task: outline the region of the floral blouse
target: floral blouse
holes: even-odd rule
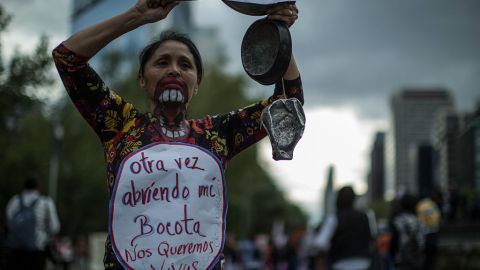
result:
[[[60,44],[52,53],[58,72],[71,99],[78,110],[88,123],[95,131],[102,143],[107,170],[107,184],[111,196],[117,172],[123,159],[134,151],[152,143],[165,141],[160,132],[160,122],[150,113],[139,112],[132,104],[126,101],[106,85],[100,77],[88,64],[88,58],[79,55]],[[266,132],[261,126],[261,111],[275,100],[281,97],[283,91],[281,83],[277,83],[274,94],[270,97],[257,103],[229,113],[220,115],[208,116],[201,119],[188,120],[191,128],[190,133],[183,142],[200,146],[208,150],[220,160],[225,169],[228,161],[240,152],[266,136]],[[291,81],[284,81],[285,92],[288,97],[297,97],[303,104],[303,94],[301,81],[300,77]],[[106,241],[104,264],[106,269],[121,269],[112,249],[112,245],[109,236]]]

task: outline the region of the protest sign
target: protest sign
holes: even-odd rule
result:
[[[226,193],[222,164],[213,154],[198,146],[179,143],[156,143],[143,148],[126,157],[119,168],[110,204],[110,234],[113,249],[120,263],[127,269],[179,269],[183,270],[194,269],[209,269],[217,262],[222,251],[225,235]]]

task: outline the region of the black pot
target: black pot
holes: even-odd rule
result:
[[[287,3],[292,4],[296,2],[294,1],[282,0],[275,1],[278,3],[270,4],[262,4],[262,1],[257,1],[257,3],[247,3],[239,1],[231,0],[222,0],[223,2],[233,9],[239,12],[247,15],[258,16],[262,16],[267,14],[268,10],[272,8],[275,4],[280,3]]]
[[[292,51],[292,43],[290,33],[288,28],[284,22],[280,21],[265,19],[261,19],[254,22],[247,30],[242,41],[241,52],[241,57],[243,66],[247,74],[253,79],[263,85],[270,85],[275,83],[280,80],[286,71],[290,62]]]

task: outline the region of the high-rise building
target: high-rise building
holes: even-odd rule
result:
[[[393,122],[394,165],[393,169],[395,190],[404,190],[416,194],[419,192],[415,177],[416,163],[414,157],[418,150],[418,146],[425,143],[432,144],[433,138],[434,120],[437,114],[443,111],[453,109],[453,100],[450,94],[447,90],[440,88],[409,88],[402,91],[393,96],[391,103]]]
[[[459,151],[458,147],[460,127],[462,117],[457,112],[447,111],[439,114],[435,122],[435,128],[434,147],[436,151],[437,158],[436,159],[436,170],[437,184],[440,189],[446,190],[450,182],[458,182],[458,165],[459,161],[458,159]]]
[[[414,158],[415,170],[415,181],[417,188],[418,193],[422,196],[429,196],[433,195],[434,188],[436,183],[435,178],[435,150],[430,144],[426,143],[427,144],[418,144]]]
[[[334,184],[335,172],[334,174],[335,169],[333,165],[328,166],[327,177],[327,184],[324,191],[324,196],[323,209],[324,207],[323,216],[324,218],[330,214],[333,214],[335,211],[335,199]]]
[[[385,132],[376,132],[374,142],[370,154],[370,168],[368,186],[368,194],[370,200],[383,200],[385,193]]]
[[[480,105],[478,105],[475,111],[465,117],[465,124],[461,129],[458,140],[459,153],[461,153],[458,158],[459,162],[458,173],[458,178],[457,185],[466,188],[480,192]]]
[[[191,5],[187,0],[173,9],[171,13],[166,19],[156,23],[145,25],[118,38],[112,42],[99,52],[97,56],[89,62],[96,68],[103,57],[113,51],[120,52],[128,57],[137,56],[140,50],[163,31],[168,30],[175,30],[189,35],[196,44],[202,56],[203,61],[207,63],[220,63],[225,57],[223,54],[225,49],[220,41],[219,43],[218,30],[215,28],[201,28],[194,25],[193,20]],[[72,27],[72,32],[76,32],[88,26],[96,23],[127,10],[136,3],[136,0],[73,0]],[[135,62],[129,61],[130,65]]]

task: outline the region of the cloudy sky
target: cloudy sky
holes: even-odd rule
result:
[[[319,197],[325,184],[326,167],[332,164],[336,166],[337,186],[349,183],[353,184],[359,193],[367,190],[364,181],[367,170],[367,159],[375,130],[388,130],[389,120],[389,101],[392,93],[404,87],[416,86],[433,87],[445,87],[453,93],[457,108],[462,111],[471,110],[480,96],[480,0],[453,1],[449,0],[301,0],[297,2],[301,17],[291,29],[294,45],[293,50],[302,74],[305,89],[307,125],[305,133],[295,152],[295,160],[288,162],[272,162],[268,141],[263,141],[261,158],[265,166],[278,180],[279,186],[288,192],[289,197],[300,203],[312,214],[318,214]],[[15,16],[7,33],[2,37],[4,53],[9,54],[14,50],[29,50],[34,47],[39,35],[44,32],[50,37],[52,46],[65,39],[69,33],[69,17],[72,2],[64,0],[3,0],[2,4]],[[240,43],[246,29],[257,18],[240,14],[215,0],[200,0],[192,3],[195,21],[201,26],[217,26],[228,51],[229,69],[242,72],[240,60]],[[272,91],[268,88],[257,87],[252,82],[252,88],[256,91]]]

